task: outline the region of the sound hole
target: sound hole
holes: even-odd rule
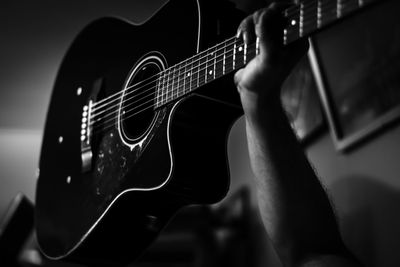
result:
[[[133,76],[127,85],[122,101],[121,110],[121,123],[123,132],[126,138],[133,140],[140,138],[148,131],[155,117],[154,104],[155,106],[155,95],[157,88],[156,75],[160,70],[156,64],[148,64],[143,66],[133,74]]]

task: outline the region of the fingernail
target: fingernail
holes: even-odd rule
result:
[[[238,30],[236,34],[236,38],[239,38],[240,34],[240,30]]]

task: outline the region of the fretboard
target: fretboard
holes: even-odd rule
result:
[[[240,39],[232,37],[175,65],[168,68],[159,73],[157,79],[157,89],[155,97],[155,109],[172,102],[190,93],[208,83],[214,80],[243,67],[259,53],[258,42],[247,45]],[[310,36],[313,33],[333,23],[378,0],[304,0],[297,3],[284,11],[283,14],[288,22],[283,34],[283,44],[286,45],[301,38]]]
[[[177,99],[214,80],[242,67],[258,53],[256,44],[248,45],[244,44],[242,40],[233,37],[208,49],[169,68],[159,73],[157,81],[156,108],[169,103]]]

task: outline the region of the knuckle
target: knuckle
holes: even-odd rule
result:
[[[265,12],[267,12],[267,8],[262,8],[264,9],[260,9],[255,12],[253,18],[255,24],[259,24],[258,23]]]
[[[242,29],[248,29],[250,27],[251,23],[251,16],[249,16],[245,18],[241,23],[241,25],[240,23]]]
[[[237,34],[237,35],[241,34],[249,28],[250,22],[250,16],[249,16],[242,20],[242,21],[239,25],[238,27]]]

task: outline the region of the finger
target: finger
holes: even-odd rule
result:
[[[260,55],[273,57],[277,51],[283,47],[283,30],[285,23],[285,21],[282,13],[287,4],[283,4],[273,3],[267,8],[260,11],[261,12],[254,23],[255,23],[255,30],[256,34],[259,38],[260,44]]]
[[[238,29],[236,37],[238,38],[242,38],[245,43],[248,44],[255,42],[256,38],[254,23],[253,15],[250,15],[243,20],[239,26]]]

